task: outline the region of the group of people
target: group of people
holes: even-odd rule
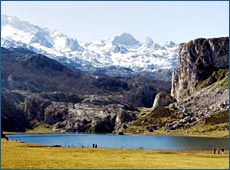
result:
[[[222,155],[224,152],[224,148],[219,149],[221,148],[215,148],[213,150],[215,155],[216,153],[219,154],[221,153]]]
[[[95,144],[93,143],[92,147],[95,148],[97,148],[97,144]]]

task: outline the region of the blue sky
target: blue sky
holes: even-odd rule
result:
[[[10,16],[14,16],[40,26],[45,27],[54,28],[66,34],[84,42],[88,42],[94,40],[101,39],[105,40],[112,37],[118,33],[125,32],[132,34],[137,40],[144,41],[146,37],[150,37],[156,42],[161,43],[172,40],[177,43],[187,42],[192,39],[203,37],[207,38],[223,36],[228,36],[229,30],[229,2],[225,1],[217,2],[209,1],[171,2],[167,1],[163,2],[149,1],[142,2],[130,1],[123,2],[119,1],[112,1],[108,2],[102,1],[90,2],[58,1],[57,2],[51,1],[46,2],[38,1],[34,1],[28,2],[24,1],[15,1],[11,2],[7,1],[2,1],[2,13]]]

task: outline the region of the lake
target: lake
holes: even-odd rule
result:
[[[215,147],[223,148],[227,149],[228,145],[228,138],[218,138],[196,137],[186,137],[164,136],[133,136],[125,135],[103,134],[90,134],[68,133],[62,134],[20,134],[6,135],[9,139],[23,142],[28,143],[38,144],[51,146],[54,145],[60,145],[64,147],[92,147],[93,142],[100,148],[112,148],[135,149],[139,149],[160,150],[209,150]]]

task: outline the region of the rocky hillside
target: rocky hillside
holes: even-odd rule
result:
[[[229,107],[228,71],[229,63],[228,58],[229,40],[226,36],[225,38],[201,39],[197,39],[180,45],[179,49],[178,66],[173,75],[171,95],[164,93],[159,93],[155,99],[152,110],[147,112],[142,111],[139,115],[139,119],[130,126],[127,132],[136,133],[142,133],[150,131],[161,131],[161,134],[165,132],[169,134],[175,134],[178,132],[183,135],[188,135],[183,132],[190,132],[190,135],[202,135],[206,134],[214,136],[226,136],[228,131],[228,118],[227,114]],[[176,103],[172,101],[176,99]],[[209,123],[207,124],[207,119]]]
[[[22,48],[14,49],[8,49],[2,48],[2,77],[1,81],[2,85],[2,129],[8,131],[24,131],[29,128],[33,128],[40,123],[45,123],[56,131],[87,132],[111,132],[120,128],[136,118],[137,108],[141,106],[150,107],[155,96],[158,90],[170,91],[170,82],[155,80],[146,76],[134,76],[129,78],[98,76],[86,74],[82,71],[67,67],[54,60],[47,57]]]
[[[67,67],[54,60],[27,50],[19,48],[20,49],[8,49],[2,48],[2,80],[1,78],[2,87],[7,89],[29,91],[35,93],[59,91],[69,93],[84,95],[111,95],[118,100],[130,103],[135,107],[151,107],[152,101],[158,90],[163,90],[170,91],[170,83],[165,81],[155,80],[150,76],[147,75],[143,76],[134,76],[129,78],[100,76],[90,75],[78,70]]]

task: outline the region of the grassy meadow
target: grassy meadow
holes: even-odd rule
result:
[[[12,141],[7,141],[4,139],[2,139],[2,168],[215,168],[223,168],[228,169],[228,152],[226,152],[222,155],[214,155],[212,151],[167,151],[145,150],[112,149],[92,148],[73,148],[51,147],[44,146],[32,144],[28,144]]]

